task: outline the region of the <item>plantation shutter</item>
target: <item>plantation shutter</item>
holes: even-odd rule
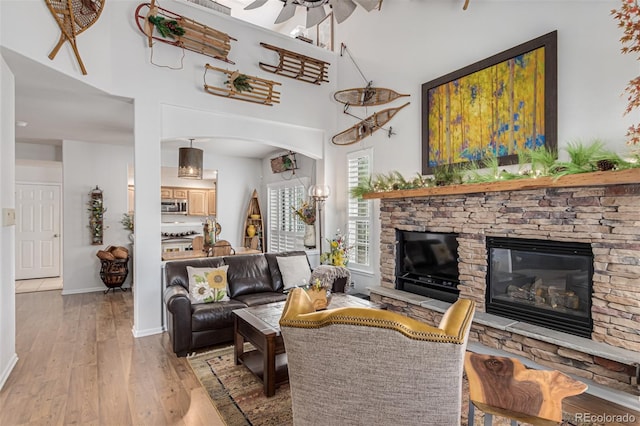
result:
[[[347,179],[349,192],[348,207],[348,244],[352,247],[349,254],[349,260],[350,264],[368,267],[370,266],[371,216],[372,204],[370,200],[359,199],[351,197],[351,189],[356,187],[360,183],[369,179],[371,172],[371,150],[367,150],[348,154],[348,162]]]
[[[303,248],[302,241],[304,233],[304,224],[295,214],[292,206],[298,206],[301,200],[306,198],[305,186],[298,181],[281,184],[273,184],[268,186],[268,225],[269,229],[268,248],[268,252],[280,252],[285,251],[298,250]]]

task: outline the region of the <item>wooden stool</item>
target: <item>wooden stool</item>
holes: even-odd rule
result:
[[[466,352],[465,357],[465,370],[469,384],[469,416],[468,425],[473,426],[474,405],[485,413],[485,426],[492,425],[492,415],[498,415],[512,419],[512,425],[519,421],[536,425],[556,425],[562,421],[562,400],[566,397],[580,394],[587,390],[587,385],[558,371],[536,370],[527,368],[518,360],[514,358],[500,357]]]

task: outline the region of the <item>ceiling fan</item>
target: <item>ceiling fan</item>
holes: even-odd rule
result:
[[[295,14],[297,6],[307,7],[306,27],[309,28],[318,24],[327,16],[324,6],[328,4],[335,16],[338,23],[340,23],[347,19],[353,12],[358,4],[368,11],[370,11],[382,4],[382,0],[352,0],[279,0],[284,3],[283,8],[274,23],[279,24],[291,19]],[[255,0],[243,9],[248,10],[257,8],[265,4],[269,0]]]

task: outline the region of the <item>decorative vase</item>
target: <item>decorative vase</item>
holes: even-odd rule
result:
[[[251,224],[247,226],[247,234],[250,238],[251,237],[255,236],[256,232],[256,228],[255,225]]]
[[[307,248],[314,248],[316,247],[315,226],[316,225],[310,225],[306,224],[305,227],[305,231],[303,241],[304,246]]]
[[[330,290],[323,288],[318,289],[314,287],[307,289],[307,293],[313,304],[315,310],[321,310],[326,309],[331,299],[331,294]]]

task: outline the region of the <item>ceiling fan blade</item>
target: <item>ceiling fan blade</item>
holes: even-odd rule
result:
[[[351,0],[328,0],[331,6],[335,16],[338,23],[341,23],[349,17],[357,7],[356,3]]]
[[[369,12],[378,7],[380,0],[355,0],[358,4]]]
[[[325,10],[323,6],[320,7],[308,8],[307,7],[306,24],[306,28],[312,27],[318,24],[327,16]]]
[[[257,8],[262,6],[268,1],[266,0],[255,0],[250,4],[245,7],[244,10],[249,10]]]
[[[296,9],[296,4],[288,2],[284,5],[282,10],[276,19],[274,23],[275,24],[279,24],[284,22],[290,19],[295,15]]]

